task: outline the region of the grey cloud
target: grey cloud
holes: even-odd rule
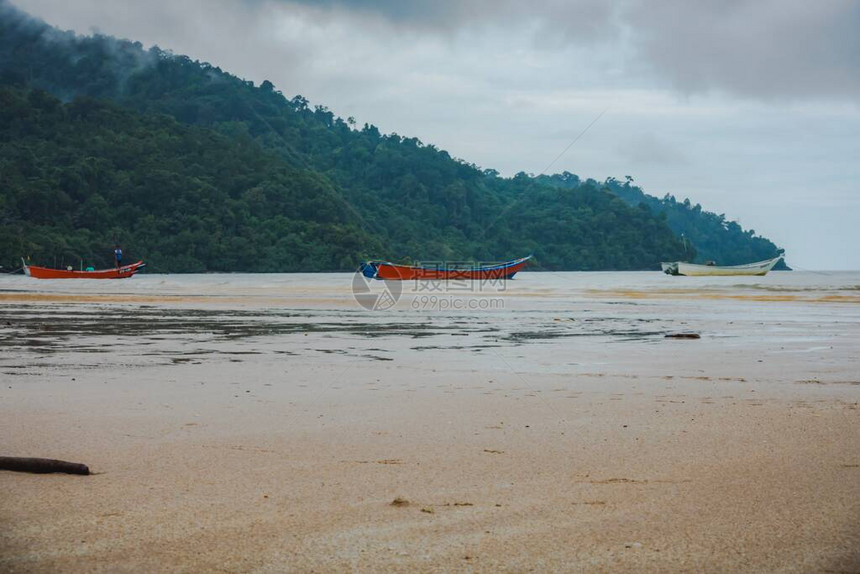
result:
[[[510,35],[529,35],[538,48],[559,49],[568,44],[596,43],[618,44],[626,48],[622,68],[627,74],[649,74],[656,83],[669,85],[687,94],[715,90],[763,99],[842,98],[857,100],[860,95],[860,3],[855,0],[830,0],[819,2],[804,0],[619,0],[612,2],[597,0],[541,0],[527,3],[504,0],[420,0],[409,2],[394,0],[280,0],[286,4],[299,4],[320,9],[381,18],[392,24],[433,32],[453,33],[469,28],[492,26],[505,29]]]
[[[540,43],[552,42],[556,46],[558,38],[568,42],[592,41],[602,37],[607,39],[617,35],[615,20],[616,4],[602,0],[542,0],[527,3],[517,0],[416,0],[412,1],[392,0],[274,0],[287,4],[298,4],[319,10],[334,12],[344,12],[384,19],[394,25],[433,32],[455,33],[465,28],[498,27],[510,30],[511,34],[531,36]],[[265,0],[245,0],[252,5]]]
[[[610,54],[609,60],[597,62],[611,81],[670,87],[684,94],[718,92],[765,100],[834,99],[860,101],[860,3],[856,0],[697,0],[536,0],[527,3],[515,0],[249,0],[238,2],[224,0],[171,2],[156,0],[148,3],[118,2],[139,26],[162,32],[159,36],[181,39],[191,33],[203,44],[219,41],[210,32],[233,34],[235,43],[250,45],[272,43],[273,38],[251,38],[271,13],[287,13],[313,27],[326,22],[341,22],[357,35],[371,35],[384,42],[387,35],[418,42],[431,36],[481,38],[518,44],[524,40],[546,54],[564,53],[567,48],[591,49],[596,58]],[[104,0],[77,0],[75,10],[85,13],[99,12],[105,5]],[[25,6],[32,4],[60,8],[58,0],[15,0]],[[573,62],[562,72],[572,76],[581,72],[581,62]],[[280,52],[300,66],[305,54],[291,56]],[[304,52],[300,42],[291,47]],[[196,21],[211,29],[192,25]]]
[[[830,0],[822,2],[803,0],[712,0],[693,2],[678,0],[657,0],[630,4],[624,19],[632,28],[638,63],[649,67],[682,91],[693,92],[715,89],[742,95],[765,98],[839,97],[857,100],[860,95],[860,4],[854,0]]]
[[[482,6],[488,3],[484,0],[465,2],[454,0],[418,0],[410,2],[405,2],[398,0],[298,0],[296,2],[307,6],[332,10],[340,9],[379,16],[395,22],[412,24],[422,26],[457,26],[466,20],[470,20],[478,15]],[[502,1],[501,5],[510,6],[510,2]],[[255,3],[260,0],[250,0]]]

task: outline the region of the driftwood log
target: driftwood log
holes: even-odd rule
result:
[[[687,339],[701,339],[700,335],[697,333],[673,333],[671,334],[666,334],[664,338]]]
[[[47,473],[62,473],[82,475],[88,475],[91,473],[87,465],[52,459],[38,458],[4,457],[0,455],[0,470],[7,470],[21,472],[38,473],[42,474]]]

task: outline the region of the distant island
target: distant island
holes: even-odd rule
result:
[[[661,260],[714,260],[727,265],[773,258],[780,250],[770,241],[688,201],[648,196],[629,179],[597,181],[567,173],[536,177],[522,172],[508,179],[413,138],[381,133],[373,124],[361,126],[299,96],[288,99],[268,80],[257,86],[206,63],[105,35],[81,36],[56,29],[0,1],[0,265],[13,269],[23,255],[44,265],[110,265],[112,245],[122,244],[130,258],[144,259],[155,272],[246,271],[250,272],[351,271],[368,257],[396,261],[499,261],[534,253],[534,270],[657,270]]]

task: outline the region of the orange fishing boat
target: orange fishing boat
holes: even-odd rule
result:
[[[130,277],[142,269],[146,265],[142,260],[138,262],[116,268],[86,271],[62,270],[24,264],[23,268],[26,275],[36,278],[43,279],[117,279]]]
[[[384,280],[469,280],[510,279],[525,266],[527,261],[533,257],[531,255],[526,257],[503,263],[497,265],[485,266],[450,267],[444,264],[432,266],[413,266],[399,265],[381,261],[369,261],[361,265],[360,271],[363,275],[369,278]]]

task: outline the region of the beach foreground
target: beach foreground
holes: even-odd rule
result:
[[[348,275],[140,277],[124,282],[41,282],[9,277],[0,284],[0,455],[49,457],[87,463],[94,476],[0,474],[0,571],[431,571],[704,571],[859,572],[860,555],[860,274],[820,277],[785,273],[757,280],[672,278],[649,274],[523,274],[501,292],[457,293],[458,301],[499,301],[494,308],[452,311],[409,291],[387,311],[363,311],[353,299]],[[698,332],[699,340],[665,338],[679,332]]]

